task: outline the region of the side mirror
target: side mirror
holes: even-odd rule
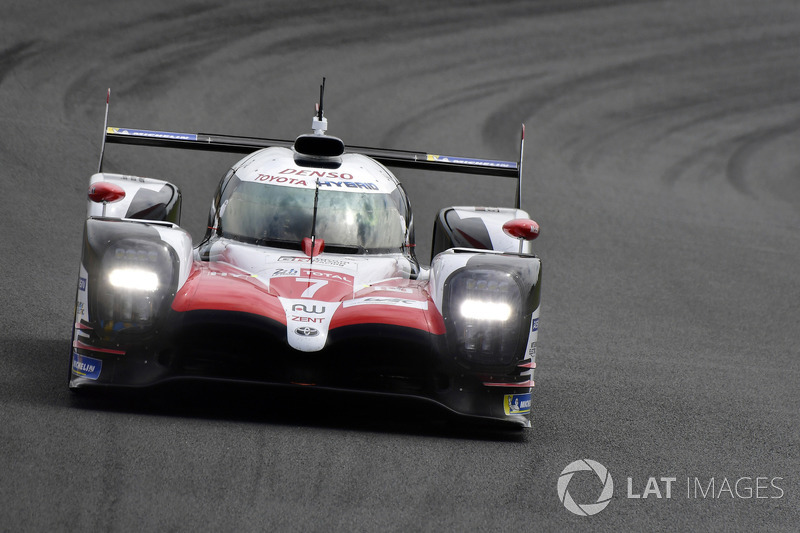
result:
[[[109,182],[101,181],[91,185],[88,192],[88,196],[91,201],[98,203],[112,203],[122,199],[126,196],[124,189],[120,186]]]
[[[125,190],[120,186],[109,182],[101,181],[91,185],[88,192],[89,199],[94,202],[103,204],[102,216],[106,216],[106,204],[115,202],[123,199],[126,195]]]
[[[503,223],[503,231],[508,235],[519,240],[519,253],[522,254],[523,245],[523,241],[530,241],[538,237],[539,233],[539,226],[535,221],[528,219],[514,219]]]
[[[539,233],[539,226],[535,221],[528,219],[514,219],[503,224],[503,231],[508,235],[512,237],[530,241],[538,237]]]

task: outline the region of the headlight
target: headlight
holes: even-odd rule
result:
[[[511,306],[506,303],[485,301],[474,299],[469,299],[462,302],[460,308],[461,315],[466,319],[471,319],[481,321],[495,321],[504,322],[508,320],[511,315],[512,310]]]
[[[119,289],[129,289],[147,292],[153,292],[158,289],[158,277],[156,273],[152,271],[139,268],[116,268],[109,273],[108,280],[111,285]]]
[[[143,239],[127,238],[113,243],[105,252],[102,259],[102,272],[99,280],[97,297],[98,309],[97,318],[101,321],[103,330],[108,332],[124,330],[133,327],[145,327],[151,325],[156,317],[167,293],[173,288],[173,252],[166,244]]]
[[[445,305],[445,319],[448,326],[448,342],[451,352],[456,354],[460,360],[470,365],[489,366],[507,365],[513,363],[518,356],[522,307],[522,293],[513,273],[499,269],[485,268],[455,271],[446,282],[444,291]]]

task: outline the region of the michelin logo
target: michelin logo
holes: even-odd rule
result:
[[[100,360],[84,356],[74,353],[72,363],[72,374],[94,380],[98,379],[100,375],[102,367],[102,361]]]
[[[531,407],[531,393],[526,394],[506,395],[504,397],[504,410],[506,415],[519,414],[526,414],[530,413]]]

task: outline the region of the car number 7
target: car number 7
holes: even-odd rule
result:
[[[305,291],[301,294],[301,298],[313,298],[316,292],[328,283],[328,280],[320,280],[311,282],[308,278],[296,278],[296,281],[302,282],[306,282],[311,283]]]

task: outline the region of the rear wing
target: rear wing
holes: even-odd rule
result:
[[[520,142],[519,157],[518,162],[437,155],[422,152],[355,146],[346,146],[346,152],[362,154],[390,167],[513,178],[517,180],[515,207],[520,209],[522,165],[524,142],[524,126],[523,124]],[[203,133],[186,133],[111,127],[107,126],[107,109],[106,121],[100,160],[99,170],[102,170],[103,153],[106,142],[120,144],[139,145],[246,154],[268,147],[279,147],[292,148],[295,141],[264,138],[223,135]]]

